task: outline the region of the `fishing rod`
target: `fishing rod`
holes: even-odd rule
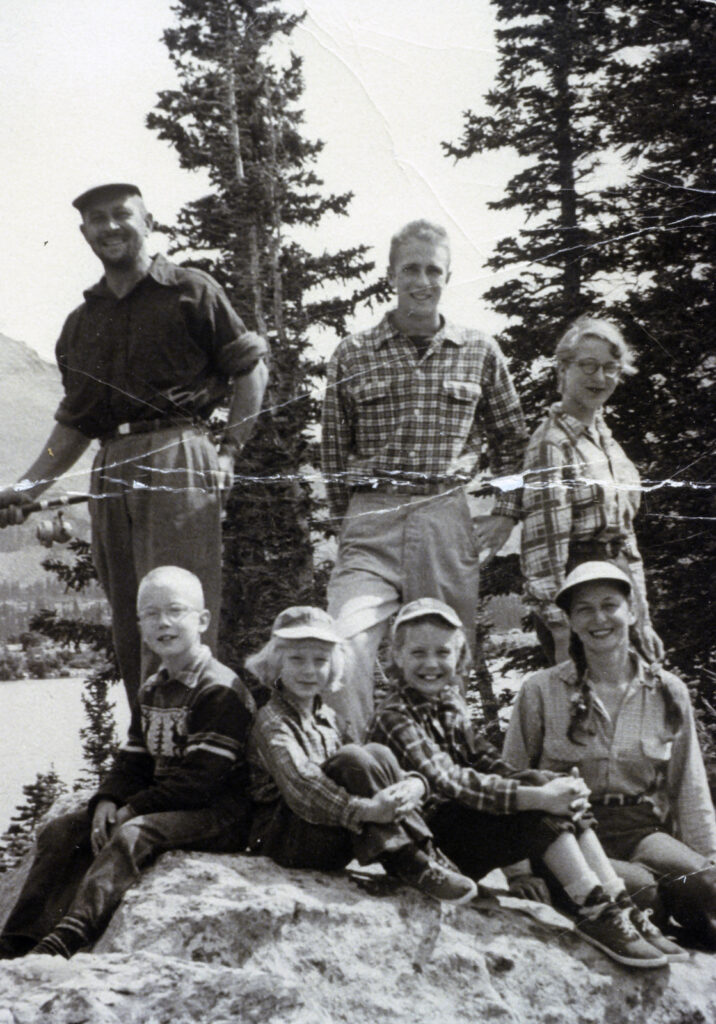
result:
[[[36,529],[36,537],[43,546],[50,548],[56,543],[65,543],[71,539],[74,534],[74,528],[72,523],[63,517],[63,509],[68,506],[87,502],[90,498],[90,494],[75,494],[48,498],[26,503],[16,503],[26,516],[34,513],[52,511],[56,513],[53,519],[47,519],[39,522]]]

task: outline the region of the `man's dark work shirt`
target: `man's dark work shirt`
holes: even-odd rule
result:
[[[250,371],[267,350],[262,338],[248,332],[217,282],[200,270],[178,267],[159,255],[154,258],[148,273],[126,296],[117,299],[103,280],[85,292],[85,302],[69,315],[56,346],[56,356],[66,393],[56,412],[56,420],[93,438],[110,433],[121,423],[170,417],[207,418],[229,390],[229,378]]]

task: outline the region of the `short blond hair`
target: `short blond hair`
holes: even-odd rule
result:
[[[622,364],[622,374],[629,375],[636,373],[634,350],[626,342],[619,328],[612,322],[603,318],[585,316],[581,316],[571,324],[559,340],[554,353],[555,364],[560,368],[572,362],[582,341],[592,338],[604,341],[610,348],[613,357]]]
[[[199,610],[204,610],[205,602],[202,584],[198,577],[193,573],[181,567],[173,565],[162,565],[150,570],[140,581],[137,593],[137,607],[139,605],[143,592],[150,585],[170,584],[175,586],[185,599],[194,603]]]
[[[408,223],[391,237],[389,252],[389,269],[394,269],[400,248],[410,239],[430,242],[445,247],[448,253],[448,266],[450,261],[450,242],[448,233],[444,227],[424,219],[419,219]]]

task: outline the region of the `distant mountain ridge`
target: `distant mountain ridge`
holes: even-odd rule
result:
[[[12,484],[35,460],[54,424],[54,414],[63,394],[60,372],[55,365],[42,359],[38,353],[25,343],[0,334],[0,488]],[[0,532],[0,572],[14,576],[28,576],[28,582],[43,572],[39,565],[48,552],[34,539],[38,516],[30,518],[26,524]],[[88,453],[52,490],[51,494],[87,490],[92,454]],[[80,506],[70,514],[80,533],[86,535],[88,521],[86,509]],[[8,551],[23,551],[22,559],[6,557]]]

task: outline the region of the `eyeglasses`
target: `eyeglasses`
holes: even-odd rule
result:
[[[621,362],[611,361],[602,364],[596,359],[585,358],[585,359],[572,360],[572,364],[577,366],[586,376],[594,376],[600,368],[606,378],[616,379],[620,377],[623,368]]]
[[[171,623],[175,624],[182,620],[187,615],[192,612],[199,612],[200,609],[182,605],[172,605],[168,607],[160,609],[151,608],[145,611],[139,612],[138,617],[140,622],[154,623],[159,621],[164,618]]]

